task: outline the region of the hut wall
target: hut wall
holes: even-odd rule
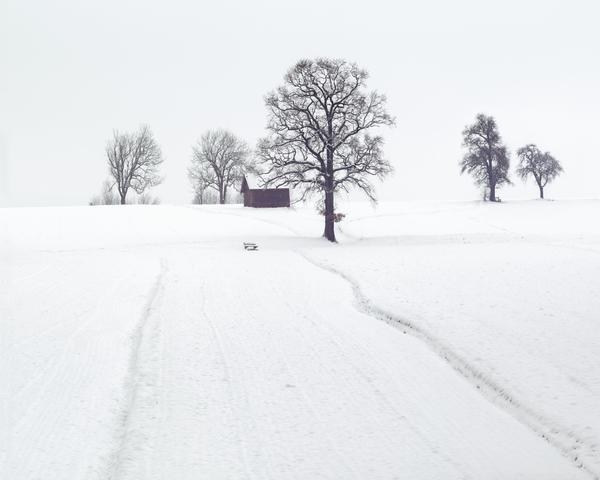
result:
[[[290,196],[289,189],[249,189],[244,194],[244,206],[248,207],[263,208],[290,207]]]

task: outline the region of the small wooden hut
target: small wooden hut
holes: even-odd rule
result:
[[[290,207],[290,193],[288,188],[262,189],[251,189],[245,175],[242,181],[241,190],[240,190],[243,195],[245,207],[263,208]]]

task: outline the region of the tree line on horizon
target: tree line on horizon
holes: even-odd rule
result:
[[[372,201],[376,201],[372,178],[384,179],[394,169],[383,153],[384,137],[371,133],[380,127],[393,126],[396,120],[386,111],[386,97],[378,92],[365,90],[369,72],[341,59],[300,60],[286,73],[283,84],[264,98],[268,115],[266,136],[258,141],[253,152],[246,142],[225,129],[209,130],[193,145],[191,163],[187,171],[194,193],[194,203],[226,203],[231,196],[231,191],[247,173],[255,174],[263,188],[291,187],[299,192],[301,201],[314,194],[319,197],[320,211],[324,217],[324,237],[335,243],[335,222],[344,217],[335,211],[335,194],[355,188],[360,190]],[[115,131],[105,147],[110,177],[104,184],[101,196],[95,197],[91,204],[126,204],[129,191],[136,193],[136,203],[159,203],[147,190],[163,181],[157,172],[164,159],[160,148],[147,125],[132,134]],[[460,163],[461,173],[469,173],[486,192],[485,200],[499,201],[496,189],[513,182],[509,179],[510,153],[503,143],[494,117],[479,114],[473,124],[466,127],[462,133],[466,152]],[[548,152],[542,152],[535,144],[529,144],[516,151],[520,161],[515,173],[524,180],[532,176],[538,185],[540,197],[544,199],[544,188],[562,172],[562,165]]]

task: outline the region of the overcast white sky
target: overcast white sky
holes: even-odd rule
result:
[[[192,195],[186,176],[193,142],[208,128],[226,127],[252,144],[263,134],[267,116],[262,97],[281,82],[284,74],[300,57],[340,57],[356,62],[371,72],[370,87],[387,94],[389,111],[397,118],[397,127],[383,131],[387,154],[397,172],[377,190],[381,199],[464,199],[480,197],[470,178],[459,174],[462,129],[479,111],[495,116],[505,141],[513,153],[523,144],[533,142],[554,154],[563,164],[566,173],[547,189],[547,197],[600,197],[600,4],[596,1],[493,1],[472,0],[438,1],[242,1],[192,1],[106,0],[102,1],[62,0],[52,1],[0,0],[0,206],[87,204],[107,176],[104,147],[113,129],[130,130],[149,123],[163,150],[165,183],[154,191],[166,203],[188,203]],[[501,190],[502,198],[536,197],[534,184]]]

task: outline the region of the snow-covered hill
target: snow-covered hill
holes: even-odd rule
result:
[[[364,204],[346,204],[337,246],[319,239],[322,219],[307,209],[252,210],[236,206],[173,207],[160,206],[0,209],[0,376],[2,403],[0,422],[0,478],[14,479],[379,479],[587,479],[600,476],[600,202],[529,202],[499,204],[465,203],[382,204],[376,211]],[[243,241],[258,242],[258,252],[243,251]]]

